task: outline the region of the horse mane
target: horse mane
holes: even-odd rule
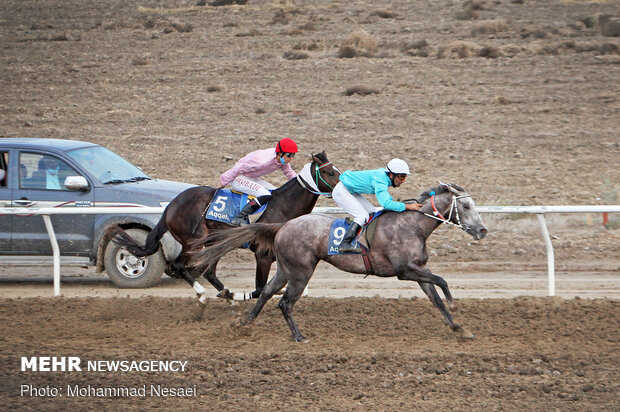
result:
[[[295,178],[288,180],[285,184],[272,191],[272,196],[282,191],[288,190],[288,187],[292,185],[297,183],[297,179]]]
[[[421,193],[418,198],[418,203],[423,204],[431,197],[429,193],[434,192],[438,195],[449,191],[449,186],[461,192],[466,192],[463,188],[453,183],[446,184],[441,184],[437,186],[432,187],[429,189]]]

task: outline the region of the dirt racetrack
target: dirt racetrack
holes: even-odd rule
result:
[[[231,329],[248,304],[233,306],[219,300],[210,301],[203,310],[194,299],[131,298],[93,299],[11,299],[1,302],[0,364],[3,370],[0,387],[3,408],[21,410],[232,410],[399,411],[448,409],[460,411],[503,410],[609,411],[618,409],[619,301],[524,297],[512,299],[458,299],[455,317],[477,335],[474,341],[461,342],[455,338],[426,299],[398,299],[364,298],[337,299],[307,298],[296,306],[297,321],[311,343],[294,344],[277,306],[270,302],[251,329]],[[185,372],[19,372],[21,356],[45,356],[77,356],[86,361],[154,360],[187,361]],[[181,397],[146,396],[130,397],[68,396],[68,387],[116,388],[158,385],[196,389],[197,396]],[[36,397],[29,393],[19,396],[23,383],[38,388],[58,388],[60,396]]]
[[[34,136],[87,140],[102,144],[131,160],[153,177],[209,185],[251,149],[271,147],[281,137],[295,138],[303,154],[323,150],[340,169],[379,168],[395,155],[409,161],[415,173],[393,196],[411,198],[442,180],[466,187],[478,205],[563,205],[618,204],[620,173],[620,75],[620,2],[600,0],[387,1],[249,0],[246,5],[213,7],[200,0],[91,1],[87,0],[3,0],[0,5],[0,138]],[[229,328],[249,306],[210,300],[203,311],[192,298],[18,298],[7,289],[27,287],[2,284],[0,335],[0,404],[7,410],[309,410],[313,411],[512,410],[603,411],[620,410],[619,377],[618,218],[613,216],[604,228],[599,215],[548,215],[558,273],[582,280],[605,276],[590,295],[586,286],[557,298],[519,297],[488,299],[466,289],[455,288],[456,315],[477,337],[471,342],[458,342],[426,299],[362,297],[339,299],[311,297],[296,305],[297,321],[311,343],[294,344],[274,301],[270,302],[251,330]],[[430,267],[447,278],[465,266],[473,274],[545,272],[545,250],[535,218],[520,215],[486,215],[490,233],[482,242],[473,242],[460,232],[442,228],[429,239]],[[188,361],[185,372],[20,372],[21,356],[77,356],[86,361],[143,360]],[[134,388],[159,384],[174,388],[196,388],[197,396],[67,396],[67,385],[100,388]],[[32,385],[33,390],[58,387],[63,396],[34,396],[21,385]],[[249,255],[238,254],[237,265],[249,266]],[[298,171],[307,160],[298,155],[292,166]],[[269,176],[274,185],[283,183],[283,176]],[[499,296],[506,282],[494,281]],[[331,200],[321,199],[318,206],[333,206]],[[49,268],[31,275],[49,277]]]

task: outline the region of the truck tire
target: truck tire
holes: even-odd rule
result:
[[[167,265],[161,248],[155,254],[142,258],[136,257],[128,252],[125,248],[110,241],[106,247],[104,255],[104,261],[105,269],[109,277],[116,286],[120,288],[147,288],[156,284],[161,278]],[[141,229],[129,229],[125,231],[140,245],[144,245],[148,232]]]

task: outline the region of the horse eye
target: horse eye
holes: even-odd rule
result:
[[[468,205],[463,205],[463,206],[465,210],[469,210],[470,208],[470,206]]]

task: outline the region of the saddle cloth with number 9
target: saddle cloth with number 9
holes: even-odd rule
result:
[[[347,252],[343,253],[339,252],[338,248],[342,241],[346,232],[351,224],[350,219],[337,219],[332,222],[329,233],[328,246],[328,255],[349,254],[356,253],[354,252]],[[374,231],[376,224],[376,218],[384,212],[382,209],[374,214],[370,220],[365,224],[356,239],[356,245],[365,247],[368,249],[374,235]]]

